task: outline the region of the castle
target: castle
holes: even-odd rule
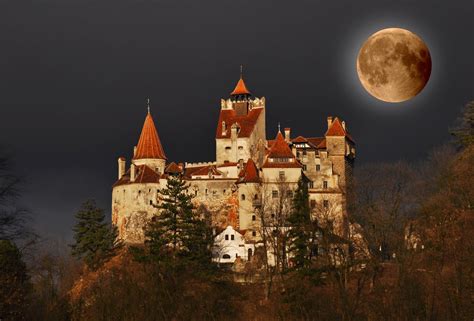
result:
[[[248,261],[262,241],[262,229],[271,229],[290,208],[290,201],[299,179],[303,177],[308,186],[310,207],[315,218],[324,214],[335,227],[336,233],[345,234],[348,229],[346,195],[355,156],[355,144],[346,127],[345,122],[336,117],[328,117],[324,136],[316,137],[293,136],[289,127],[277,132],[272,140],[266,138],[265,115],[266,111],[265,98],[254,97],[248,89],[242,75],[227,99],[221,99],[220,113],[215,134],[216,148],[215,161],[198,163],[180,163],[168,162],[149,108],[138,142],[134,149],[130,165],[127,170],[126,158],[118,157],[118,179],[113,186],[112,197],[112,222],[118,229],[120,239],[127,243],[142,243],[144,239],[144,228],[149,219],[157,213],[156,205],[159,190],[165,187],[167,175],[181,174],[189,183],[189,193],[194,194],[195,207],[210,214],[216,235],[215,239],[214,260],[221,262],[234,262],[237,257]]]

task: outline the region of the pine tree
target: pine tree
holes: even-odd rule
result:
[[[460,146],[465,148],[472,145],[474,142],[474,100],[465,105],[461,118],[458,121],[459,125],[450,132],[456,138],[457,142]]]
[[[311,211],[309,205],[309,198],[307,182],[302,176],[298,182],[298,186],[293,198],[292,211],[288,219],[291,228],[289,234],[290,243],[289,250],[290,253],[293,257],[295,268],[302,268],[308,265],[311,255],[311,245],[310,243],[314,241],[312,238],[312,232],[313,224],[311,218]]]
[[[117,238],[118,235],[116,227],[111,225],[105,221],[105,217],[104,210],[97,207],[95,201],[89,200],[82,204],[81,208],[75,215],[77,222],[73,230],[75,243],[71,246],[73,255],[79,258],[83,258],[88,267],[92,269],[97,269],[101,264],[114,255],[116,251],[121,245]]]
[[[6,240],[0,240],[0,320],[26,320],[25,315],[26,308],[28,301],[28,295],[31,288],[27,271],[26,265],[22,259],[21,253],[17,247],[13,242]]]
[[[194,263],[205,264],[211,261],[211,253],[212,235],[209,224],[197,214],[192,203],[192,195],[188,193],[188,186],[181,175],[168,176],[166,188],[160,190],[160,201],[158,206],[159,212],[152,220],[145,233],[146,239],[145,244],[149,251],[149,256],[156,261],[167,262],[174,264],[185,261]]]

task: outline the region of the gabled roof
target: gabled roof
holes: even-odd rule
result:
[[[302,136],[299,136],[291,140],[292,143],[308,143],[308,140]]]
[[[174,162],[172,162],[168,165],[167,165],[164,171],[165,173],[178,174],[182,172],[182,168]]]
[[[243,169],[240,171],[238,181],[237,179],[237,184],[242,183],[259,183],[261,182],[260,178],[258,174],[258,170],[256,165],[252,159],[248,159],[248,160]]]
[[[267,158],[262,168],[300,168],[301,164],[297,161],[290,148],[284,138],[280,131],[278,132],[276,138],[273,142],[267,155]],[[279,161],[282,159],[287,159],[283,161]]]
[[[275,140],[271,147],[269,152],[268,155],[269,158],[294,158],[294,156],[292,152],[280,131],[278,132]]]
[[[241,77],[236,85],[236,86],[234,89],[231,93],[231,95],[249,95],[250,93],[250,92],[247,88],[243,79],[242,76]]]
[[[193,176],[206,176],[211,175],[220,176],[224,174],[215,167],[217,166],[211,165],[207,166],[203,166],[189,175]]]
[[[153,159],[166,159],[166,157],[158,135],[153,119],[150,112],[148,112],[141,133],[137,146],[137,148],[133,158],[136,159],[152,158]]]
[[[218,124],[216,132],[216,138],[230,138],[231,134],[231,126],[236,122],[240,128],[238,133],[238,137],[250,137],[251,134],[262,111],[264,108],[254,108],[249,111],[247,115],[238,115],[234,109],[222,109],[220,112]],[[225,122],[226,130],[223,134],[222,130],[222,123]]]
[[[341,121],[337,117],[332,121],[331,125],[327,131],[325,135],[326,136],[342,136],[347,137],[350,141],[354,142],[354,141],[347,131],[342,125]]]
[[[161,176],[152,169],[146,165],[140,165],[136,166],[135,173],[135,181],[130,182],[130,169],[128,169],[124,176],[114,183],[113,187],[133,183],[158,183]]]

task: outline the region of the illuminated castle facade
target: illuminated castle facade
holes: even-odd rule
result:
[[[214,258],[218,262],[234,262],[237,257],[246,260],[250,259],[262,241],[262,233],[276,225],[290,211],[292,195],[301,177],[308,184],[310,203],[314,218],[323,218],[330,220],[339,234],[346,234],[348,229],[346,196],[355,154],[355,144],[346,127],[345,122],[336,117],[328,117],[323,130],[324,135],[317,137],[293,136],[289,127],[272,135],[273,139],[267,139],[265,119],[266,110],[265,97],[258,98],[252,95],[241,77],[228,99],[221,99],[220,112],[215,135],[216,147],[215,161],[196,163],[177,163],[168,161],[163,148],[150,110],[146,116],[139,140],[128,168],[124,157],[118,158],[118,179],[113,186],[112,199],[112,221],[118,228],[120,238],[127,243],[142,243],[144,239],[144,228],[153,215],[157,215],[158,190],[165,187],[168,175],[183,175],[189,183],[189,193],[193,194],[196,208],[211,215],[213,227],[216,232]]]

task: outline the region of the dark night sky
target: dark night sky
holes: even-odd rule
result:
[[[205,161],[214,159],[214,135],[221,97],[227,97],[239,77],[239,65],[243,63],[246,82],[255,95],[267,97],[267,136],[274,137],[279,120],[283,127],[291,127],[294,134],[323,135],[327,115],[337,115],[345,119],[357,143],[358,163],[373,161],[417,160],[423,158],[434,147],[449,139],[448,130],[465,103],[474,98],[474,2],[470,0],[416,0],[394,1],[375,0],[287,1],[263,0],[217,1],[175,0],[2,0],[0,4],[0,112],[0,141],[14,156],[16,168],[27,180],[23,202],[33,211],[38,231],[46,236],[70,238],[74,213],[82,201],[93,197],[109,211],[111,186],[117,175],[117,157],[123,155],[129,160],[146,114],[145,97],[151,97],[153,115],[169,160]],[[389,104],[377,101],[365,92],[357,79],[355,61],[359,48],[370,34],[387,27],[406,28],[418,34],[430,48],[433,61],[433,72],[427,87],[413,100],[399,104]]]

